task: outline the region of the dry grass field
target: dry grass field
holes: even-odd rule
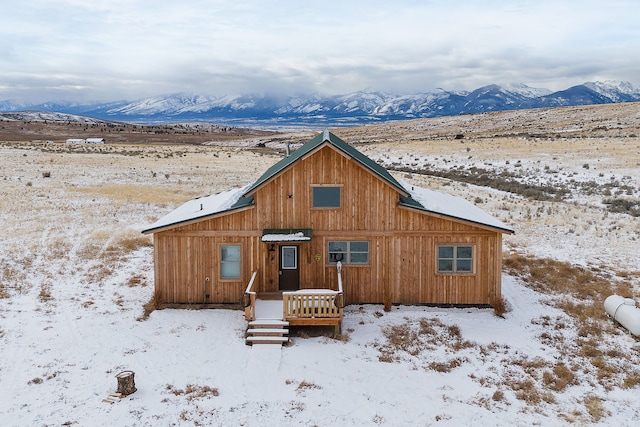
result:
[[[448,341],[450,357],[423,368],[448,373],[470,357],[467,352],[499,354],[511,358],[512,369],[499,380],[492,373],[473,381],[489,381],[497,390],[489,400],[476,403],[500,408],[508,406],[508,392],[540,414],[560,412],[562,422],[601,422],[611,415],[605,394],[614,390],[635,391],[640,383],[640,344],[606,319],[601,301],[613,292],[640,300],[640,104],[497,113],[421,120],[333,130],[339,136],[391,170],[400,180],[464,197],[515,228],[515,235],[505,237],[505,273],[537,293],[542,302],[563,315],[539,314],[529,326],[546,328],[537,338],[537,344],[547,346],[558,354],[556,363],[511,353],[508,348],[472,344],[462,338],[456,325],[446,325],[432,319],[387,326],[377,347],[382,362],[394,363],[429,351],[438,342]],[[312,131],[293,134],[250,134],[201,138],[187,143],[139,140],[101,145],[75,145],[29,141],[51,139],[52,134],[38,136],[37,123],[34,132],[23,141],[14,133],[9,139],[0,132],[0,222],[3,227],[0,242],[0,319],[0,341],[11,335],[10,320],[28,307],[37,312],[54,313],[63,307],[70,317],[91,309],[106,316],[132,312],[139,316],[152,291],[151,238],[139,234],[141,229],[186,200],[250,183],[283,155],[283,142],[298,143],[315,135]],[[595,392],[579,392],[579,409],[562,413],[562,392],[588,383]],[[18,359],[28,353],[24,348],[2,354]],[[522,309],[506,300],[506,311]],[[626,342],[619,350],[606,342]],[[37,299],[25,306],[22,300],[32,295]]]
[[[41,141],[64,142],[68,139],[77,138],[104,138],[107,143],[146,144],[200,144],[206,141],[242,139],[253,136],[265,137],[275,133],[272,132],[205,123],[189,123],[169,125],[148,125],[113,122],[81,116],[72,116],[55,113],[21,112],[0,113],[0,141]]]

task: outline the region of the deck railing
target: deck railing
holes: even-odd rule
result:
[[[245,319],[248,321],[252,321],[256,319],[256,292],[252,290],[253,285],[255,281],[257,275],[257,271],[254,271],[243,296],[243,302],[245,310]]]
[[[342,266],[339,262],[337,267],[338,277],[338,290],[322,289],[306,289],[293,292],[283,292],[283,317],[285,320],[291,318],[342,318],[344,302],[343,293],[341,271]]]

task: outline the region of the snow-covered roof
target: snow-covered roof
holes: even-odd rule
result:
[[[415,186],[405,182],[398,182],[381,166],[329,132],[325,131],[306,143],[299,149],[270,168],[256,181],[243,187],[212,195],[190,200],[153,224],[142,233],[146,233],[170,226],[253,205],[253,193],[256,189],[291,165],[296,161],[323,144],[328,143],[360,162],[362,166],[368,168],[381,179],[398,189],[400,196],[400,205],[489,227],[512,233],[513,229],[474,205],[462,198]],[[299,237],[300,230],[267,230],[262,237],[262,242],[293,241],[303,241],[310,240],[310,234],[304,233]]]
[[[298,233],[280,234],[267,234],[263,235],[261,240],[264,242],[285,242],[292,241],[290,242],[297,241],[310,241],[312,237],[305,236],[303,232],[296,232]]]
[[[249,185],[239,188],[237,188],[211,195],[201,197],[190,200],[180,206],[151,225],[142,232],[144,233],[169,226],[225,212],[226,211],[250,205],[253,199],[242,200],[245,193]]]
[[[407,199],[401,199],[401,204],[419,209],[453,218],[469,221],[480,225],[484,225],[513,233],[513,229],[473,204],[462,198],[436,191],[412,185],[406,182],[400,182],[410,194],[413,200]],[[414,203],[412,202],[418,202],[419,206]]]
[[[406,182],[400,182],[410,194],[410,198],[401,197],[401,205],[415,208],[420,210],[495,228],[512,233],[513,229],[463,198],[412,185]],[[143,231],[145,233],[170,226],[202,218],[251,205],[253,200],[242,197],[253,184],[248,185],[216,194],[193,199],[188,201],[160,219]],[[312,238],[301,231],[287,233],[269,232],[262,235],[262,242],[308,241]]]

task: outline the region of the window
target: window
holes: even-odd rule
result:
[[[473,246],[438,246],[438,273],[473,273]]]
[[[240,279],[241,275],[241,265],[240,261],[241,257],[241,245],[222,245],[220,248],[220,278],[229,280],[232,279]]]
[[[340,261],[344,264],[361,265],[369,264],[369,241],[329,241],[328,244],[329,263],[334,264]]]
[[[294,270],[298,268],[297,262],[298,258],[297,252],[298,248],[297,246],[281,246],[281,268],[284,270]]]
[[[313,186],[312,189],[312,208],[341,208],[341,187],[321,186]]]

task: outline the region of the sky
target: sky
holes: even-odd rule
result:
[[[263,0],[41,0],[15,1],[1,0],[0,25],[0,99],[26,102],[65,101],[82,102],[128,100],[173,93],[221,95],[257,94],[286,95],[316,93],[325,95],[344,94],[364,90],[402,94],[427,92],[440,88],[451,90],[471,90],[489,84],[523,83],[533,87],[559,90],[589,81],[620,80],[640,84],[640,3],[636,0],[456,0],[405,0],[383,1],[307,0],[303,1]]]

